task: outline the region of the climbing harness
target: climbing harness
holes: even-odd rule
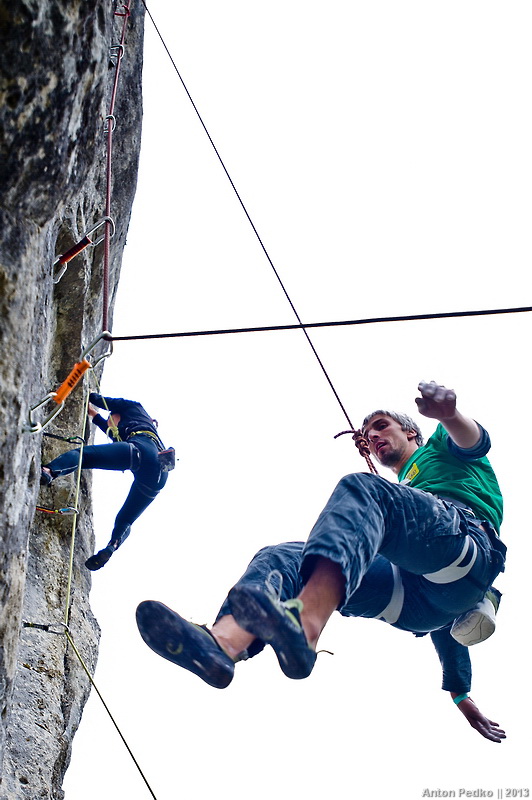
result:
[[[157,445],[162,448],[164,447],[160,439],[156,434],[151,431],[145,430],[139,430],[133,432],[129,434],[128,439],[135,436],[140,435],[145,435],[149,437],[154,440]]]
[[[163,444],[158,436],[152,432],[147,430],[142,430],[140,431],[135,431],[130,434],[128,438],[129,439],[137,435],[146,435],[152,439],[157,445],[159,449],[158,454],[158,460],[162,471],[167,472],[172,471],[175,467],[175,449],[172,447],[165,449]]]
[[[112,355],[112,341],[109,345],[109,349],[98,357],[92,365],[86,358],[102,339],[108,340],[109,332],[104,331],[82,352],[80,362],[75,364],[69,375],[56,391],[49,392],[37,403],[30,407],[28,417],[28,423],[23,429],[30,433],[37,433],[44,430],[60,412],[64,406],[65,401],[87,370],[94,370],[102,360]],[[46,405],[49,401],[53,401],[56,407],[51,410],[42,422],[36,422],[32,413]]]

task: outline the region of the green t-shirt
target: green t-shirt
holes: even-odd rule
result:
[[[459,500],[474,510],[478,518],[490,521],[499,532],[503,515],[503,500],[497,480],[489,461],[485,456],[473,459],[467,459],[467,450],[461,450],[454,445],[455,452],[464,454],[464,459],[454,455],[449,448],[449,435],[440,423],[436,431],[423,446],[415,452],[401,470],[398,477],[400,483],[444,497]]]

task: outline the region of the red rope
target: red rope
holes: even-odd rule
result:
[[[124,12],[115,12],[115,16],[123,17],[121,36],[119,45],[115,46],[116,54],[116,65],[107,121],[107,145],[106,174],[105,217],[109,218],[105,223],[103,278],[103,314],[102,331],[109,330],[108,324],[109,308],[109,280],[110,244],[112,224],[110,220],[111,214],[112,172],[112,152],[114,125],[115,121],[114,114],[120,71],[120,66],[124,51],[127,26],[130,14],[130,6],[123,5]]]

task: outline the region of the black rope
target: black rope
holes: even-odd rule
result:
[[[188,337],[227,334],[276,331],[295,330],[311,328],[337,327],[379,323],[413,321],[440,319],[508,314],[513,314],[532,311],[532,307],[514,307],[516,308],[493,309],[469,311],[446,312],[430,314],[423,314],[400,316],[378,317],[343,321],[285,325],[278,325],[255,327],[193,331],[169,333],[122,336],[108,336],[110,341],[125,341]]]
[[[199,120],[240,204],[253,231],[268,261],[299,324],[293,327],[301,328],[311,348],[325,377],[339,404],[349,425],[354,427],[345,408],[308,333],[305,328],[297,311],[267,250],[235,185],[215,144],[185,83],[173,58],[144,0],[141,0],[160,40],[188,97]]]

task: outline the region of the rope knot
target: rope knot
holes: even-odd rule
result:
[[[367,439],[363,434],[361,430],[356,430],[353,435],[353,439],[360,453],[364,457],[370,457],[370,452],[369,443]]]
[[[378,475],[378,473],[371,459],[371,455],[368,441],[360,430],[349,429],[336,434],[334,438],[347,434],[352,434],[352,438],[355,442],[361,456],[365,459],[369,469],[373,474]]]

